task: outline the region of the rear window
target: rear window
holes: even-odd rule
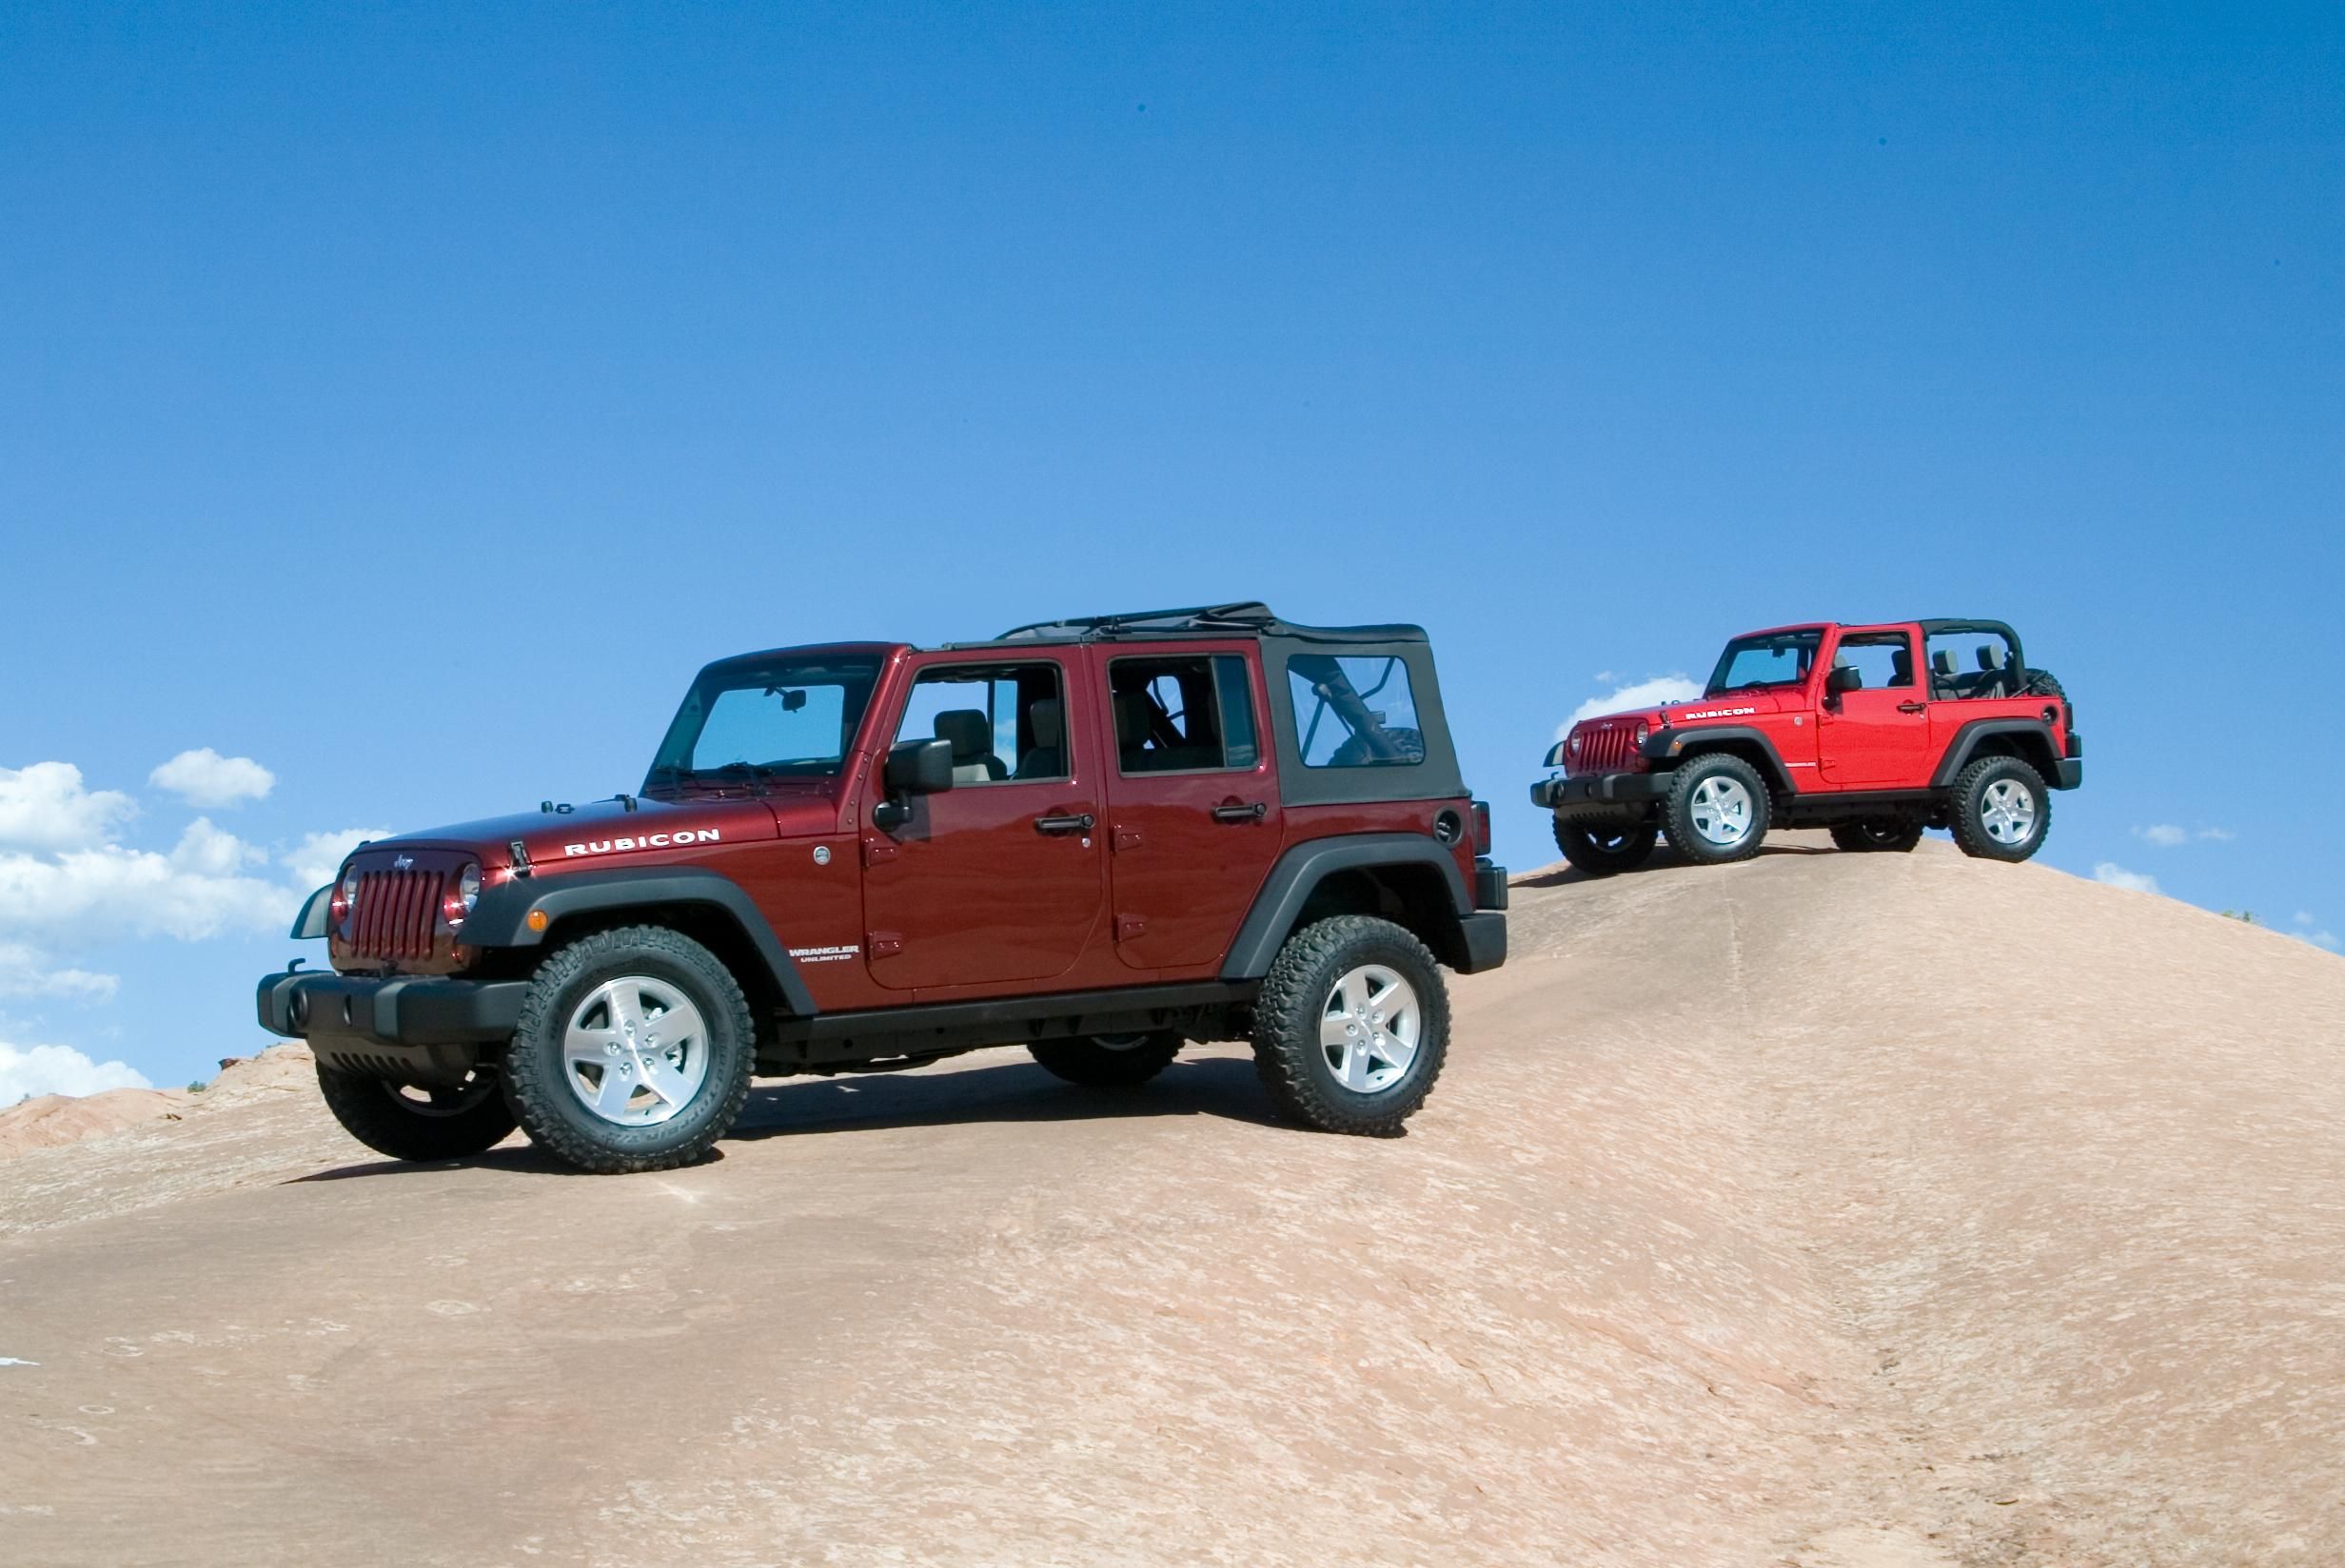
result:
[[[1299,755],[1306,766],[1313,769],[1407,767],[1424,762],[1426,751],[1408,668],[1397,656],[1336,656],[1297,654],[1289,659],[1287,669]]]

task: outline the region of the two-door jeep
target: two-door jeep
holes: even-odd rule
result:
[[[1426,635],[1415,627],[1305,628],[1243,603],[1029,625],[991,641],[924,650],[893,643],[818,645],[745,655],[708,665],[693,682],[637,794],[365,844],[305,906],[292,934],[327,939],[334,973],[292,968],[259,984],[263,1026],[310,1043],[326,1104],[357,1139],[398,1158],[463,1157],[522,1128],[562,1161],[601,1172],[664,1168],[705,1153],[741,1111],[753,1076],[901,1069],[983,1047],[1024,1044],[1047,1070],[1083,1086],[1134,1086],[1164,1069],[1186,1042],[1250,1040],[1271,1100],[1302,1125],[1349,1133],[1391,1134],[1425,1099],[1442,1067],[1450,1021],[1441,965],[1470,973],[1504,962],[1506,875],[1488,860],[1488,811],[1463,788]]]
[[[1756,854],[1770,825],[1826,828],[1842,850],[1911,851],[1926,827],[1947,828],[1967,854],[2014,862],[2032,856],[2043,842],[2052,813],[2049,792],[2080,785],[2082,750],[2070,703],[2052,676],[2026,666],[2018,634],[2000,620],[1940,620],[1874,625],[1812,624],[1751,633],[1729,639],[1700,699],[1581,720],[1548,752],[1547,765],[1563,773],[1531,786],[1532,802],[1553,810],[1556,843],[1571,865],[1589,874],[1610,874],[1643,863],[1664,832],[1676,851],[1699,863],[1729,862]]]

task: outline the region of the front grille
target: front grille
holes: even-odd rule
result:
[[[369,872],[361,877],[355,926],[349,945],[354,955],[364,959],[390,961],[425,959],[432,955],[436,926],[446,883],[444,872],[410,870]]]
[[[1594,774],[1642,769],[1642,764],[1634,741],[1634,724],[1623,724],[1609,727],[1594,727],[1581,732],[1581,746],[1578,755],[1568,759],[1568,772],[1578,775]]]

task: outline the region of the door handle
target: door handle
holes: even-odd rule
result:
[[[1091,813],[1078,813],[1047,814],[1034,818],[1034,824],[1038,831],[1047,833],[1089,833],[1095,825],[1095,818]]]
[[[1897,711],[1902,713],[1918,715],[1925,712],[1925,704],[1919,701],[1907,701],[1897,704]]]
[[[1212,809],[1212,815],[1215,821],[1227,823],[1251,822],[1262,820],[1266,813],[1266,802],[1252,802],[1241,804],[1225,804]]]

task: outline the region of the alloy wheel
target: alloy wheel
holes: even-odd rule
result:
[[[631,975],[609,980],[592,990],[572,1012],[563,1038],[563,1076],[574,1095],[596,1118],[619,1127],[644,1127],[665,1122],[691,1103],[708,1077],[710,1046],[707,1026],[700,1010],[678,986],[650,976]]]
[[[1706,842],[1723,850],[1738,846],[1749,835],[1753,825],[1753,801],[1749,791],[1738,779],[1719,774],[1703,780],[1693,789],[1688,814],[1695,829]]]
[[[1991,839],[2007,846],[2024,843],[2034,831],[2037,818],[2037,803],[2033,793],[2019,779],[2003,778],[1990,783],[1981,794],[1980,812],[1981,826]]]
[[[1424,1022],[1422,1008],[1414,989],[1395,970],[1381,965],[1368,965],[1347,971],[1330,990],[1322,1009],[1320,1044],[1329,1067],[1341,1086],[1357,1093],[1377,1093],[1405,1079],[1417,1055]]]

